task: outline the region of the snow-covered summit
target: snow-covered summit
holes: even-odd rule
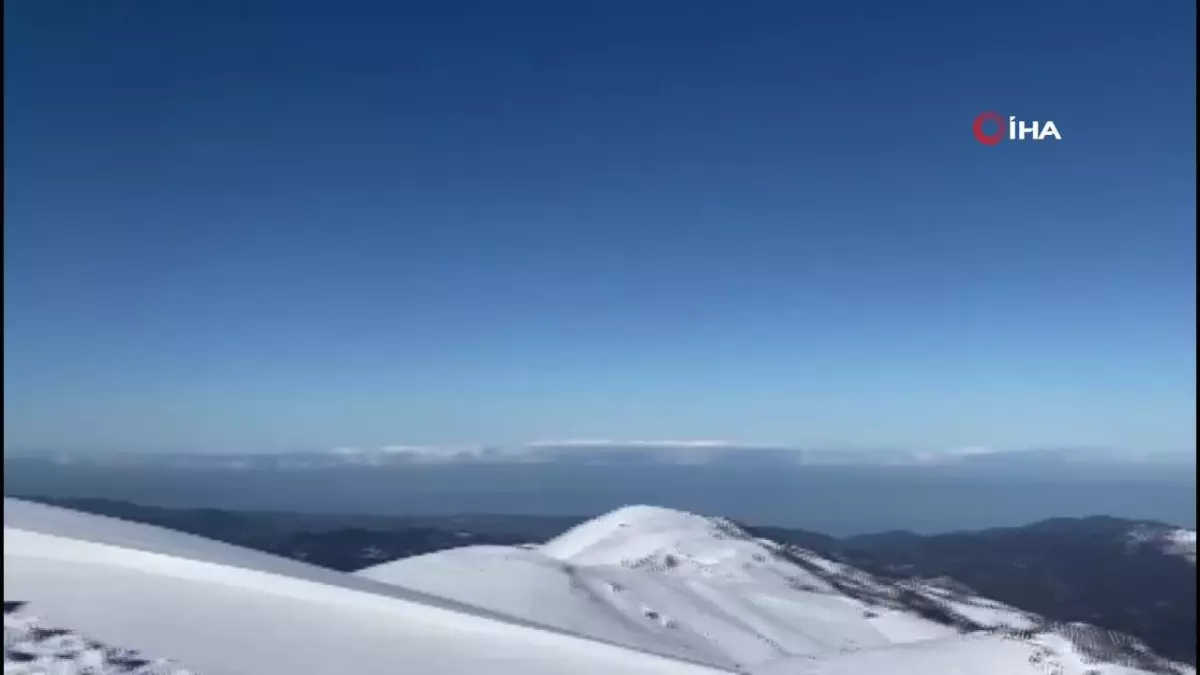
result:
[[[722,538],[722,528],[741,537],[742,533],[729,523],[682,511],[652,506],[638,505],[624,507],[585,522],[544,544],[540,550],[550,557],[582,564],[633,564],[647,556],[685,549],[696,544],[711,550],[713,542]]]
[[[536,626],[407,590],[165,530],[5,498],[4,583],[6,610],[17,604],[40,622],[6,621],[5,675],[36,672],[77,673],[89,666],[99,675],[141,672],[97,660],[104,654],[141,652],[176,663],[195,675],[242,675],[250,673],[393,675],[398,672],[453,675],[483,674],[508,675],[609,675],[618,674],[704,675],[718,670],[575,635],[556,627]],[[46,635],[69,636],[78,649],[44,650]]]
[[[889,582],[813,553],[754,538],[729,521],[655,507],[627,507],[580,525],[541,546],[460,548],[398,561],[347,575],[166,530],[5,498],[5,675],[44,673],[227,675],[270,672],[303,675],[392,673],[522,675],[690,675],[744,673],[755,675],[946,675],[969,672],[990,675],[1129,675],[1195,673],[1192,669],[1158,659],[1137,641],[1083,625],[1050,625],[1036,616],[974,595],[951,584]]]
[[[1056,675],[1191,671],[1142,654],[1144,648],[1124,639],[1109,639],[1106,633],[1050,624],[1039,616],[974,595],[950,584],[887,581],[811,552],[755,538],[728,520],[650,506],[629,506],[590,520],[538,547],[468,547],[405,559],[363,570],[360,575],[468,603],[531,622],[569,626],[573,632],[739,672],[764,673],[858,673],[921,672],[929,675],[964,672]],[[998,658],[996,669],[975,660]],[[1033,670],[1005,669],[1017,661]],[[897,670],[878,669],[887,662]]]

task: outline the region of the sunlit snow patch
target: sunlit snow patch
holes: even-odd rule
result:
[[[148,657],[135,650],[109,645],[60,627],[49,625],[24,612],[26,603],[6,600],[4,620],[4,675],[40,675],[52,673],[58,675],[193,675],[193,671],[187,670],[165,659]]]

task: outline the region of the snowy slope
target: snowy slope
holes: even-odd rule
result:
[[[1195,565],[1196,559],[1197,537],[1195,530],[1174,529],[1161,535],[1159,542],[1164,552],[1171,555],[1175,555],[1184,558]]]
[[[624,508],[578,526],[533,551],[497,547],[470,547],[402,560],[361,571],[363,576],[468,602],[499,612],[541,623],[556,623],[559,609],[568,605],[587,618],[587,625],[573,624],[574,630],[608,640],[702,660],[727,668],[742,669],[787,657],[887,646],[901,642],[957,635],[955,626],[919,617],[900,601],[901,589],[844,566],[801,551],[786,551],[770,542],[750,538],[729,522],[671,510],[640,506]],[[1033,619],[1017,610],[993,603],[970,605],[942,595],[940,588],[919,588],[910,592],[935,604],[958,606],[985,626],[1034,627]]]
[[[1127,533],[1126,538],[1128,545],[1137,546],[1149,545],[1157,548],[1167,555],[1177,556],[1195,564],[1197,536],[1196,531],[1162,526],[1140,526]]]
[[[906,675],[918,673],[924,675],[1142,675],[1148,672],[1188,672],[1168,664],[1148,664],[1149,670],[1118,664],[1098,663],[1080,651],[1072,641],[1060,635],[1049,633],[1027,637],[982,633],[903,644],[887,648],[809,659],[800,658],[776,663],[755,671],[753,675]]]
[[[392,587],[160,529],[5,499],[4,570],[5,603],[27,602],[23,610],[42,619],[73,645],[56,650],[44,634],[6,614],[5,672],[79,672],[82,663],[98,664],[105,650],[134,649],[157,658],[168,658],[195,674],[220,675],[275,673],[326,675],[351,672],[360,675],[496,673],[501,675],[654,673],[676,675],[715,673],[711,669],[498,618]],[[108,664],[104,673],[137,672],[124,666]],[[36,669],[48,657],[59,670]]]
[[[165,659],[151,657],[127,648],[107,644],[69,630],[46,624],[33,617],[21,613],[22,603],[6,603],[4,621],[5,651],[5,673],[27,675],[54,673],[62,675],[91,672],[97,674],[122,673],[136,675],[191,675],[187,670]]]
[[[360,571],[361,576],[454,599],[525,620],[568,627],[571,631],[668,655],[686,657],[741,672],[768,673],[855,673],[918,672],[934,675],[955,672],[1071,675],[1088,672],[1072,643],[1061,636],[1072,632],[1050,625],[1035,615],[935,583],[892,583],[805,551],[750,537],[730,522],[657,507],[627,507],[580,525],[539,547],[468,547],[401,560]],[[1097,651],[1106,659],[1130,649],[1123,647]],[[996,662],[994,671],[979,670],[979,659]],[[878,670],[878,665],[897,661],[901,670]],[[1054,659],[1046,655],[1047,644],[1054,645]],[[1025,670],[1006,667],[1012,658]]]
[[[5,674],[171,675],[306,674],[602,675],[750,673],[754,675],[1129,675],[1195,673],[1157,658],[1133,640],[1085,626],[1051,626],[1032,615],[936,582],[894,584],[811,553],[752,538],[727,521],[649,507],[627,507],[582,525],[541,546],[463,548],[399,561],[347,575],[162,529],[5,499]]]
[[[1197,534],[1194,530],[1176,529],[1167,538],[1167,543],[1166,550],[1171,553],[1183,557],[1194,564],[1196,562]]]

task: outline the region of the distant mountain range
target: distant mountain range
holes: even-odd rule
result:
[[[1156,522],[1094,517],[1079,519],[1051,519],[1026,526],[928,536],[899,532],[841,538],[795,529],[739,525],[747,534],[806,550],[885,580],[926,583],[996,600],[1059,622],[1083,622],[1135,636],[1166,658],[1196,663],[1196,607],[1195,532]],[[395,517],[360,515],[280,513],[146,507],[119,501],[86,499],[40,499],[77,510],[170,528],[343,571],[354,571],[377,564],[467,546],[517,546],[545,541],[587,519],[566,517],[482,515]]]
[[[606,512],[627,504],[650,503],[697,513],[716,513],[745,522],[799,528],[841,536],[905,529],[924,534],[1020,525],[1053,516],[1084,517],[1099,513],[1125,518],[1155,520],[1195,529],[1196,489],[1194,465],[1074,452],[989,453],[983,449],[968,449],[943,462],[912,462],[895,453],[819,453],[801,450],[704,445],[586,446],[579,442],[572,446],[538,446],[517,459],[413,460],[405,448],[363,452],[216,455],[148,453],[5,455],[4,492],[61,498],[93,497],[175,508],[213,506],[245,511],[306,511],[400,515],[459,513],[573,515]]]

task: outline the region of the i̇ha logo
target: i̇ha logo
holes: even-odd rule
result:
[[[1006,119],[995,112],[988,111],[977,116],[974,120],[972,129],[975,137],[979,142],[985,145],[997,145],[1004,139],[1021,141],[1028,140],[1042,141],[1051,138],[1055,140],[1062,140],[1062,136],[1053,121],[1038,122],[1040,121],[1026,122],[1018,119],[1014,116],[1008,116],[1006,125]],[[990,132],[986,129],[989,123],[994,124],[995,130]]]

